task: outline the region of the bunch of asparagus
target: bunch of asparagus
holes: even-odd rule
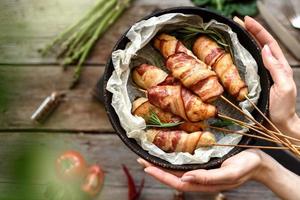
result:
[[[42,52],[43,55],[47,54],[49,51],[53,51],[57,52],[57,58],[62,61],[62,65],[65,67],[71,64],[76,64],[76,67],[74,71],[73,80],[70,86],[72,89],[78,83],[82,69],[82,66],[88,55],[90,51],[99,37],[109,28],[129,5],[132,0],[97,0],[95,6],[84,16],[77,22],[73,25],[68,28],[56,37]]]

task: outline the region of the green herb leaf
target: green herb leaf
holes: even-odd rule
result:
[[[251,2],[240,3],[236,4],[236,12],[240,15],[245,16],[247,15],[252,16],[257,14],[258,10],[257,11],[256,1],[249,1]]]
[[[218,119],[217,121],[211,124],[212,126],[217,127],[225,127],[233,125],[235,125],[235,123],[233,121],[225,119]]]
[[[188,46],[189,47],[191,42],[192,44],[193,42],[193,41],[197,36],[201,34],[205,34],[212,38],[214,40],[220,45],[225,48],[229,47],[222,35],[216,31],[210,30],[211,29],[206,29],[203,27],[199,25],[197,26],[193,25],[189,25],[185,27],[178,30],[173,33],[176,37],[184,41],[184,44]]]
[[[205,7],[218,13],[228,17],[231,17],[235,15],[245,16],[246,15],[253,16],[257,14],[257,11],[256,0],[192,0],[193,3],[197,6]]]
[[[161,122],[159,118],[155,112],[151,111],[151,113],[150,117],[148,121],[149,124],[146,126],[149,127],[166,128],[175,127],[185,122],[182,121],[180,122],[169,123],[165,123]]]
[[[203,6],[210,2],[210,0],[192,0],[192,2],[198,6]]]

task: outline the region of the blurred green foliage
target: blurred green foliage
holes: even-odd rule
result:
[[[217,12],[225,16],[230,17],[235,16],[233,15],[244,16],[253,16],[257,14],[257,11],[256,0],[191,0],[195,5],[207,8]]]
[[[37,139],[31,137],[31,134],[28,134],[28,138],[24,139],[15,138],[13,145],[9,144],[5,145],[8,147],[5,152],[5,157],[0,165],[0,171],[2,178],[5,177],[5,180],[9,180],[13,183],[6,183],[1,185],[6,187],[4,188],[0,188],[0,200],[86,200],[90,198],[81,191],[79,183],[73,182],[66,182],[62,180],[57,176],[55,168],[55,161],[60,153],[66,149],[62,144],[50,141],[49,138],[41,138]]]

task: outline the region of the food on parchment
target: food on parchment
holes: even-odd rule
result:
[[[210,102],[218,98],[223,92],[223,86],[219,83],[218,78],[215,72],[209,69],[207,65],[201,61],[191,56],[184,53],[177,53],[168,57],[166,62],[166,66],[171,72],[172,76],[180,80],[183,85],[191,90],[200,97],[202,101],[206,102]]]
[[[176,37],[163,33],[162,33],[154,39],[154,47],[158,50],[160,51],[164,58],[167,58],[172,55],[176,53],[185,53],[191,56],[195,57],[195,55],[188,49],[184,46],[182,42],[176,39]]]
[[[249,94],[247,86],[240,76],[237,68],[233,63],[231,55],[224,50],[212,39],[206,36],[200,36],[195,42],[193,46],[193,51],[198,58],[203,61],[207,64],[211,66],[218,76],[222,84],[229,94],[235,97],[239,101],[245,100],[245,95]]]
[[[175,84],[176,81],[175,78],[170,75],[169,76],[166,72],[159,68],[155,66],[146,64],[141,64],[133,69],[132,76],[133,81],[140,87],[144,89],[147,89],[153,86],[160,85],[171,85]]]
[[[154,112],[156,115],[162,123],[177,123],[183,121],[181,118],[169,112],[164,111],[161,109],[149,103],[148,99],[146,98],[141,97],[134,101],[132,111],[133,115],[139,116],[143,118],[146,122],[148,124],[150,123],[151,117],[151,116]],[[202,130],[206,127],[204,122],[200,121],[202,122],[194,122],[196,123],[189,122],[185,122],[176,126],[177,129],[182,130],[188,132],[193,132]]]
[[[212,133],[208,132],[207,131],[203,132],[198,131],[198,132],[189,133],[189,134],[183,131],[178,131],[155,129],[150,129],[146,131],[147,138],[149,142],[151,142],[161,149],[166,152],[187,152],[193,154],[196,149],[200,147],[204,147],[209,146],[215,143],[216,143],[216,141],[215,137]]]
[[[181,85],[164,85],[162,86],[155,86],[148,89],[147,92],[148,98],[150,103],[160,108],[165,111],[170,112],[181,117],[182,118],[187,121],[193,122],[197,122],[217,116],[217,110],[215,106],[208,104],[204,103],[200,98],[192,93]]]
[[[160,108],[153,105],[149,102],[147,98],[146,98],[140,97],[142,98],[139,98],[133,102],[132,113],[145,119],[146,122],[150,122],[149,121],[151,117],[151,112],[155,113],[157,115],[161,122],[166,123],[174,122],[172,123],[174,123],[182,121],[182,119],[173,114],[169,112],[166,112],[161,109]]]

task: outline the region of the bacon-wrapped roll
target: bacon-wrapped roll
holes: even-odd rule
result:
[[[215,41],[206,36],[200,36],[195,42],[193,46],[193,51],[198,58],[203,61],[207,64],[211,66],[218,76],[222,84],[229,94],[235,97],[239,101],[245,100],[245,95],[249,94],[247,86],[240,76],[236,66],[233,63],[231,55],[223,50]]]
[[[176,39],[176,37],[163,33],[162,33],[154,39],[154,47],[158,50],[160,51],[164,58],[167,58],[172,55],[176,53],[182,52],[195,57],[193,53],[183,45],[180,41]]]
[[[133,69],[132,74],[132,78],[135,83],[140,87],[144,89],[147,89],[153,86],[160,85],[171,85],[176,83],[177,82],[174,77],[169,75],[164,71],[158,67],[152,65],[146,64],[141,64]]]
[[[166,85],[162,86],[155,86],[148,89],[148,98],[150,103],[160,108],[165,111],[170,112],[174,114],[179,116],[187,121],[194,122],[198,122],[216,116],[217,110],[215,106],[208,104],[204,103],[199,97],[193,94],[188,90],[180,85]]]
[[[214,100],[218,97],[223,93],[223,88],[218,81],[218,78],[215,72],[209,69],[207,65],[201,61],[191,56],[184,53],[177,53],[168,57],[166,62],[166,66],[171,72],[174,77],[180,80],[183,85],[191,90],[200,97],[202,101],[206,102],[210,102]]]
[[[147,98],[146,98],[140,97],[142,98],[139,98],[133,102],[132,113],[145,119],[146,122],[148,122],[151,116],[151,112],[153,112],[157,115],[161,122],[165,123],[174,122],[178,122],[182,121],[181,118],[169,112],[166,112],[159,108],[153,105],[149,102]]]
[[[215,137],[212,133],[208,132],[199,132],[201,131],[191,133],[189,134],[183,131],[173,131],[167,130],[153,129],[149,129],[146,133],[148,141],[151,142],[161,149],[166,152],[187,152],[193,154],[195,150],[199,148],[200,147],[206,147],[212,144],[216,143],[216,141]]]
[[[183,121],[181,118],[169,112],[164,111],[161,109],[149,103],[148,99],[146,98],[141,97],[134,101],[133,104],[132,111],[133,115],[136,115],[141,117],[148,123],[152,113],[153,112],[156,114],[162,123],[174,123],[178,122]],[[176,127],[180,130],[183,130],[187,132],[193,132],[203,130],[207,127],[205,123],[201,121],[202,122],[194,122],[196,123],[189,122],[185,122]]]

